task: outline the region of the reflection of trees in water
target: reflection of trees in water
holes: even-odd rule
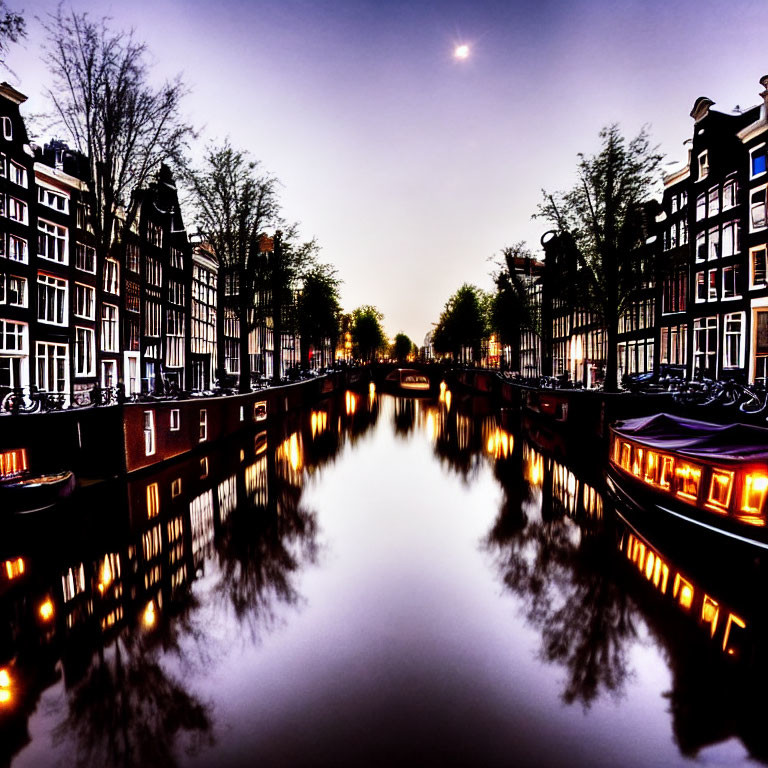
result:
[[[416,417],[416,403],[413,398],[401,397],[394,398],[394,410],[393,414],[395,434],[407,437],[414,429]]]
[[[315,563],[317,554],[317,525],[315,513],[301,506],[302,489],[290,480],[295,474],[279,472],[276,461],[276,449],[267,451],[267,470],[265,478],[267,490],[267,504],[241,503],[229,515],[217,540],[217,550],[220,567],[220,578],[215,590],[228,600],[238,621],[248,626],[253,639],[274,624],[276,605],[295,605],[299,600],[299,594],[294,582],[303,565]],[[274,446],[276,441],[271,434],[270,445]],[[238,493],[239,498],[246,499],[246,493]]]
[[[524,599],[524,618],[541,633],[541,659],[562,665],[568,674],[561,697],[568,705],[578,700],[586,707],[605,692],[619,698],[631,673],[628,656],[632,645],[637,639],[636,610],[617,577],[613,538],[605,533],[585,534],[568,516],[546,521],[540,519],[527,521],[522,503],[518,508],[514,495],[518,495],[523,503],[527,495],[524,489],[519,494],[508,495],[506,508],[502,510],[486,540],[487,548],[496,553],[499,572],[506,587]],[[547,495],[547,482],[552,480],[545,476],[543,496]]]
[[[168,672],[160,661],[164,645],[157,636],[144,634],[141,629],[125,630],[108,649],[100,649],[98,656],[84,677],[68,695],[68,715],[54,730],[54,742],[75,739],[76,765],[143,766],[175,766],[174,747],[176,739],[182,732],[188,739],[187,751],[195,751],[206,743],[212,743],[210,708],[187,691],[182,682]]]
[[[473,418],[455,410],[448,411],[441,408],[437,412],[435,419],[435,433],[434,450],[437,457],[441,460],[441,464],[456,473],[465,483],[469,483],[476,475],[483,463],[482,452],[483,448],[481,431]]]

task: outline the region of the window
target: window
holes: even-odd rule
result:
[[[39,185],[38,190],[38,199],[39,203],[62,213],[69,213],[69,199],[67,195]]]
[[[126,261],[127,269],[138,274],[140,271],[140,257],[139,248],[136,243],[128,243],[126,247]]]
[[[708,271],[708,286],[707,301],[717,301],[718,296],[717,289],[717,269],[713,269]]]
[[[179,431],[180,427],[180,409],[172,409],[170,412],[170,431]]]
[[[150,243],[158,247],[162,247],[162,228],[160,225],[150,222],[147,228],[147,237]]]
[[[662,305],[662,313],[667,314],[685,311],[687,299],[687,289],[688,277],[687,270],[679,269],[672,274],[664,278],[663,282]]]
[[[0,304],[7,304],[8,306],[23,307],[27,307],[27,280],[22,277],[0,273]]]
[[[85,319],[95,320],[95,289],[90,286],[78,283],[75,283],[75,295],[74,314]]]
[[[750,231],[766,228],[766,187],[764,186],[750,192]]]
[[[685,246],[688,242],[688,225],[687,218],[682,218],[680,221],[680,244]]]
[[[718,258],[720,254],[720,235],[719,228],[716,227],[709,230],[709,238],[708,259],[713,260]]]
[[[68,345],[64,344],[37,342],[36,347],[37,371],[37,385],[40,390],[51,392],[66,392],[68,388],[68,367],[67,363],[68,351]]]
[[[717,339],[717,317],[707,317],[694,320],[694,366],[697,371],[706,372],[713,376],[716,369]]]
[[[11,117],[3,116],[0,120],[2,120],[2,126],[3,136],[5,140],[11,140],[13,135]]]
[[[0,318],[0,351],[24,354],[27,350],[27,325],[24,323],[20,323]]]
[[[698,272],[696,275],[696,296],[695,301],[698,303],[707,301],[706,273],[705,272]]]
[[[150,285],[157,287],[162,287],[162,267],[159,261],[146,255],[145,262],[145,281]]]
[[[119,265],[117,261],[111,258],[107,258],[104,263],[103,280],[103,290],[108,293],[119,295]]]
[[[722,232],[721,252],[723,257],[731,256],[739,252],[740,248],[739,235],[739,226],[738,221],[732,221],[723,225]]]
[[[754,178],[766,172],[766,147],[764,143],[750,151],[750,164],[751,178]]]
[[[38,256],[53,261],[63,264],[68,264],[67,241],[67,229],[47,221],[40,219],[38,222]]]
[[[751,278],[750,283],[750,288],[765,287],[767,282],[768,268],[767,245],[762,245],[750,249]]]
[[[107,352],[119,352],[118,315],[118,308],[114,305],[102,303],[101,324],[101,350]]]
[[[718,187],[714,187],[709,190],[708,203],[708,215],[711,217],[716,215],[720,212],[719,195],[719,191]]]
[[[125,296],[126,294],[125,308],[130,311],[139,313],[140,309],[140,288],[137,282],[131,281],[126,281],[125,286]]]
[[[161,329],[161,307],[159,303],[147,300],[145,303],[144,331],[146,336],[159,337]]]
[[[95,334],[94,329],[76,326],[75,331],[75,377],[95,376]]]
[[[737,203],[737,196],[738,188],[736,179],[730,179],[724,184],[723,191],[723,197],[722,206],[724,210],[734,207]]]
[[[708,152],[709,151],[705,150],[698,155],[698,180],[702,180],[708,176],[709,168],[708,156]]]
[[[0,177],[6,177],[7,173],[7,157],[5,153],[0,153]]]
[[[672,195],[670,199],[670,212],[673,213],[677,212],[678,208],[678,196],[676,195]]]
[[[744,313],[739,312],[726,315],[724,325],[724,345],[723,368],[732,368],[743,367],[744,363]]]
[[[166,363],[168,367],[182,367],[184,364],[184,314],[177,310],[167,310],[166,339]]]
[[[696,238],[696,261],[701,262],[705,261],[707,252],[706,247],[706,232],[700,232]]]
[[[687,364],[687,325],[683,324],[679,326],[662,327],[660,335],[661,348],[660,353],[660,363],[677,364]]]
[[[199,443],[207,440],[207,409],[201,409],[199,416]]]
[[[11,160],[10,164],[8,177],[16,184],[25,188],[27,187],[27,171],[23,166]]]
[[[183,256],[181,250],[177,248],[173,247],[170,253],[170,266],[179,270],[183,269]]]
[[[741,293],[740,288],[740,265],[736,264],[730,266],[724,267],[722,271],[722,299],[730,299],[740,297]]]
[[[178,305],[184,305],[184,296],[185,298],[184,284],[170,279],[168,288],[169,298],[169,302]]]
[[[154,455],[156,446],[155,445],[155,426],[154,413],[153,409],[148,411],[144,411],[144,433],[145,455],[148,456]]]
[[[27,207],[26,203],[11,196],[8,197],[7,215],[9,219],[25,225],[28,223],[27,211]]]
[[[43,273],[39,273],[37,278],[38,286],[38,318],[41,322],[65,326],[67,318],[66,310],[67,306],[67,281]]]
[[[78,202],[76,206],[76,226],[78,229],[93,233],[93,227],[91,215],[90,206],[82,202]]]
[[[96,269],[95,249],[93,247],[85,245],[81,243],[76,243],[76,268],[95,275]]]
[[[14,235],[8,235],[8,258],[11,260],[26,264],[28,261],[28,252],[27,241]]]
[[[697,197],[696,212],[696,221],[703,220],[706,216],[706,197],[704,193],[702,193]]]

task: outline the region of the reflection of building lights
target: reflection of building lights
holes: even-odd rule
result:
[[[434,415],[432,411],[428,411],[426,419],[426,427],[427,433],[430,439],[435,439],[436,435],[436,425]]]
[[[44,621],[49,621],[53,617],[54,611],[54,607],[52,602],[50,598],[46,598],[40,606],[38,610],[40,618]]]
[[[730,613],[727,620],[722,643],[722,649],[729,655],[734,655],[735,651],[733,647],[728,647],[728,643],[732,626],[735,625],[742,629],[746,628],[746,623],[739,617],[732,613]]]
[[[673,597],[677,599],[681,607],[687,610],[690,609],[693,602],[694,590],[693,585],[677,573],[675,579],[673,586]]]
[[[350,391],[345,392],[345,398],[346,414],[351,415],[356,412],[357,404],[357,396]]]
[[[446,406],[446,410],[450,412],[451,406],[451,404],[452,394],[450,390],[446,390],[444,400]]]
[[[506,432],[497,426],[489,436],[487,442],[487,452],[497,458],[507,458],[513,449],[513,438]]]
[[[147,605],[143,613],[142,620],[145,627],[149,628],[153,626],[156,621],[156,617],[154,601],[150,601]]]
[[[12,697],[10,687],[11,689],[11,678],[7,668],[0,668],[0,704],[5,704],[10,702]]]
[[[296,433],[291,435],[289,442],[289,450],[290,462],[293,470],[297,470],[300,466],[301,460],[298,443],[298,438]]]
[[[702,606],[701,620],[705,623],[710,624],[710,633],[713,638],[716,631],[720,611],[718,602],[716,601],[708,595],[704,595]]]

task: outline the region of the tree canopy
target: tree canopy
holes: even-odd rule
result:
[[[413,352],[415,345],[409,337],[401,332],[395,335],[391,351],[392,357],[399,362],[405,362],[408,356]]]
[[[382,326],[383,316],[374,306],[364,305],[352,311],[351,334],[353,344],[357,351],[357,356],[364,361],[372,361],[379,350],[386,346],[387,339]]]
[[[591,310],[604,323],[607,333],[606,390],[617,389],[617,353],[616,344],[619,318],[641,281],[647,264],[640,250],[646,239],[646,212],[644,207],[660,179],[661,154],[651,144],[646,128],[628,142],[614,123],[600,131],[601,150],[595,155],[580,154],[577,169],[577,184],[570,190],[552,194],[544,193],[537,215],[547,220],[560,231],[568,233],[574,246],[574,256],[577,262],[577,298],[584,308]]]
[[[330,339],[332,348],[335,349],[339,334],[340,299],[339,294],[340,281],[336,275],[335,269],[325,264],[317,264],[304,273],[297,309],[297,325],[301,341],[301,350],[302,366],[308,368],[309,348],[322,349],[325,340]]]
[[[455,360],[461,359],[464,349],[471,349],[472,360],[476,361],[480,360],[480,346],[487,329],[486,313],[489,297],[478,287],[465,282],[447,302],[433,334],[433,344],[436,351],[441,354],[452,354]]]

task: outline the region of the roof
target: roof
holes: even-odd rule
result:
[[[663,413],[655,415],[617,422],[613,429],[615,434],[653,449],[672,452],[686,457],[729,464],[749,462],[768,462],[768,429],[744,424],[721,425],[679,417],[671,414]]]

